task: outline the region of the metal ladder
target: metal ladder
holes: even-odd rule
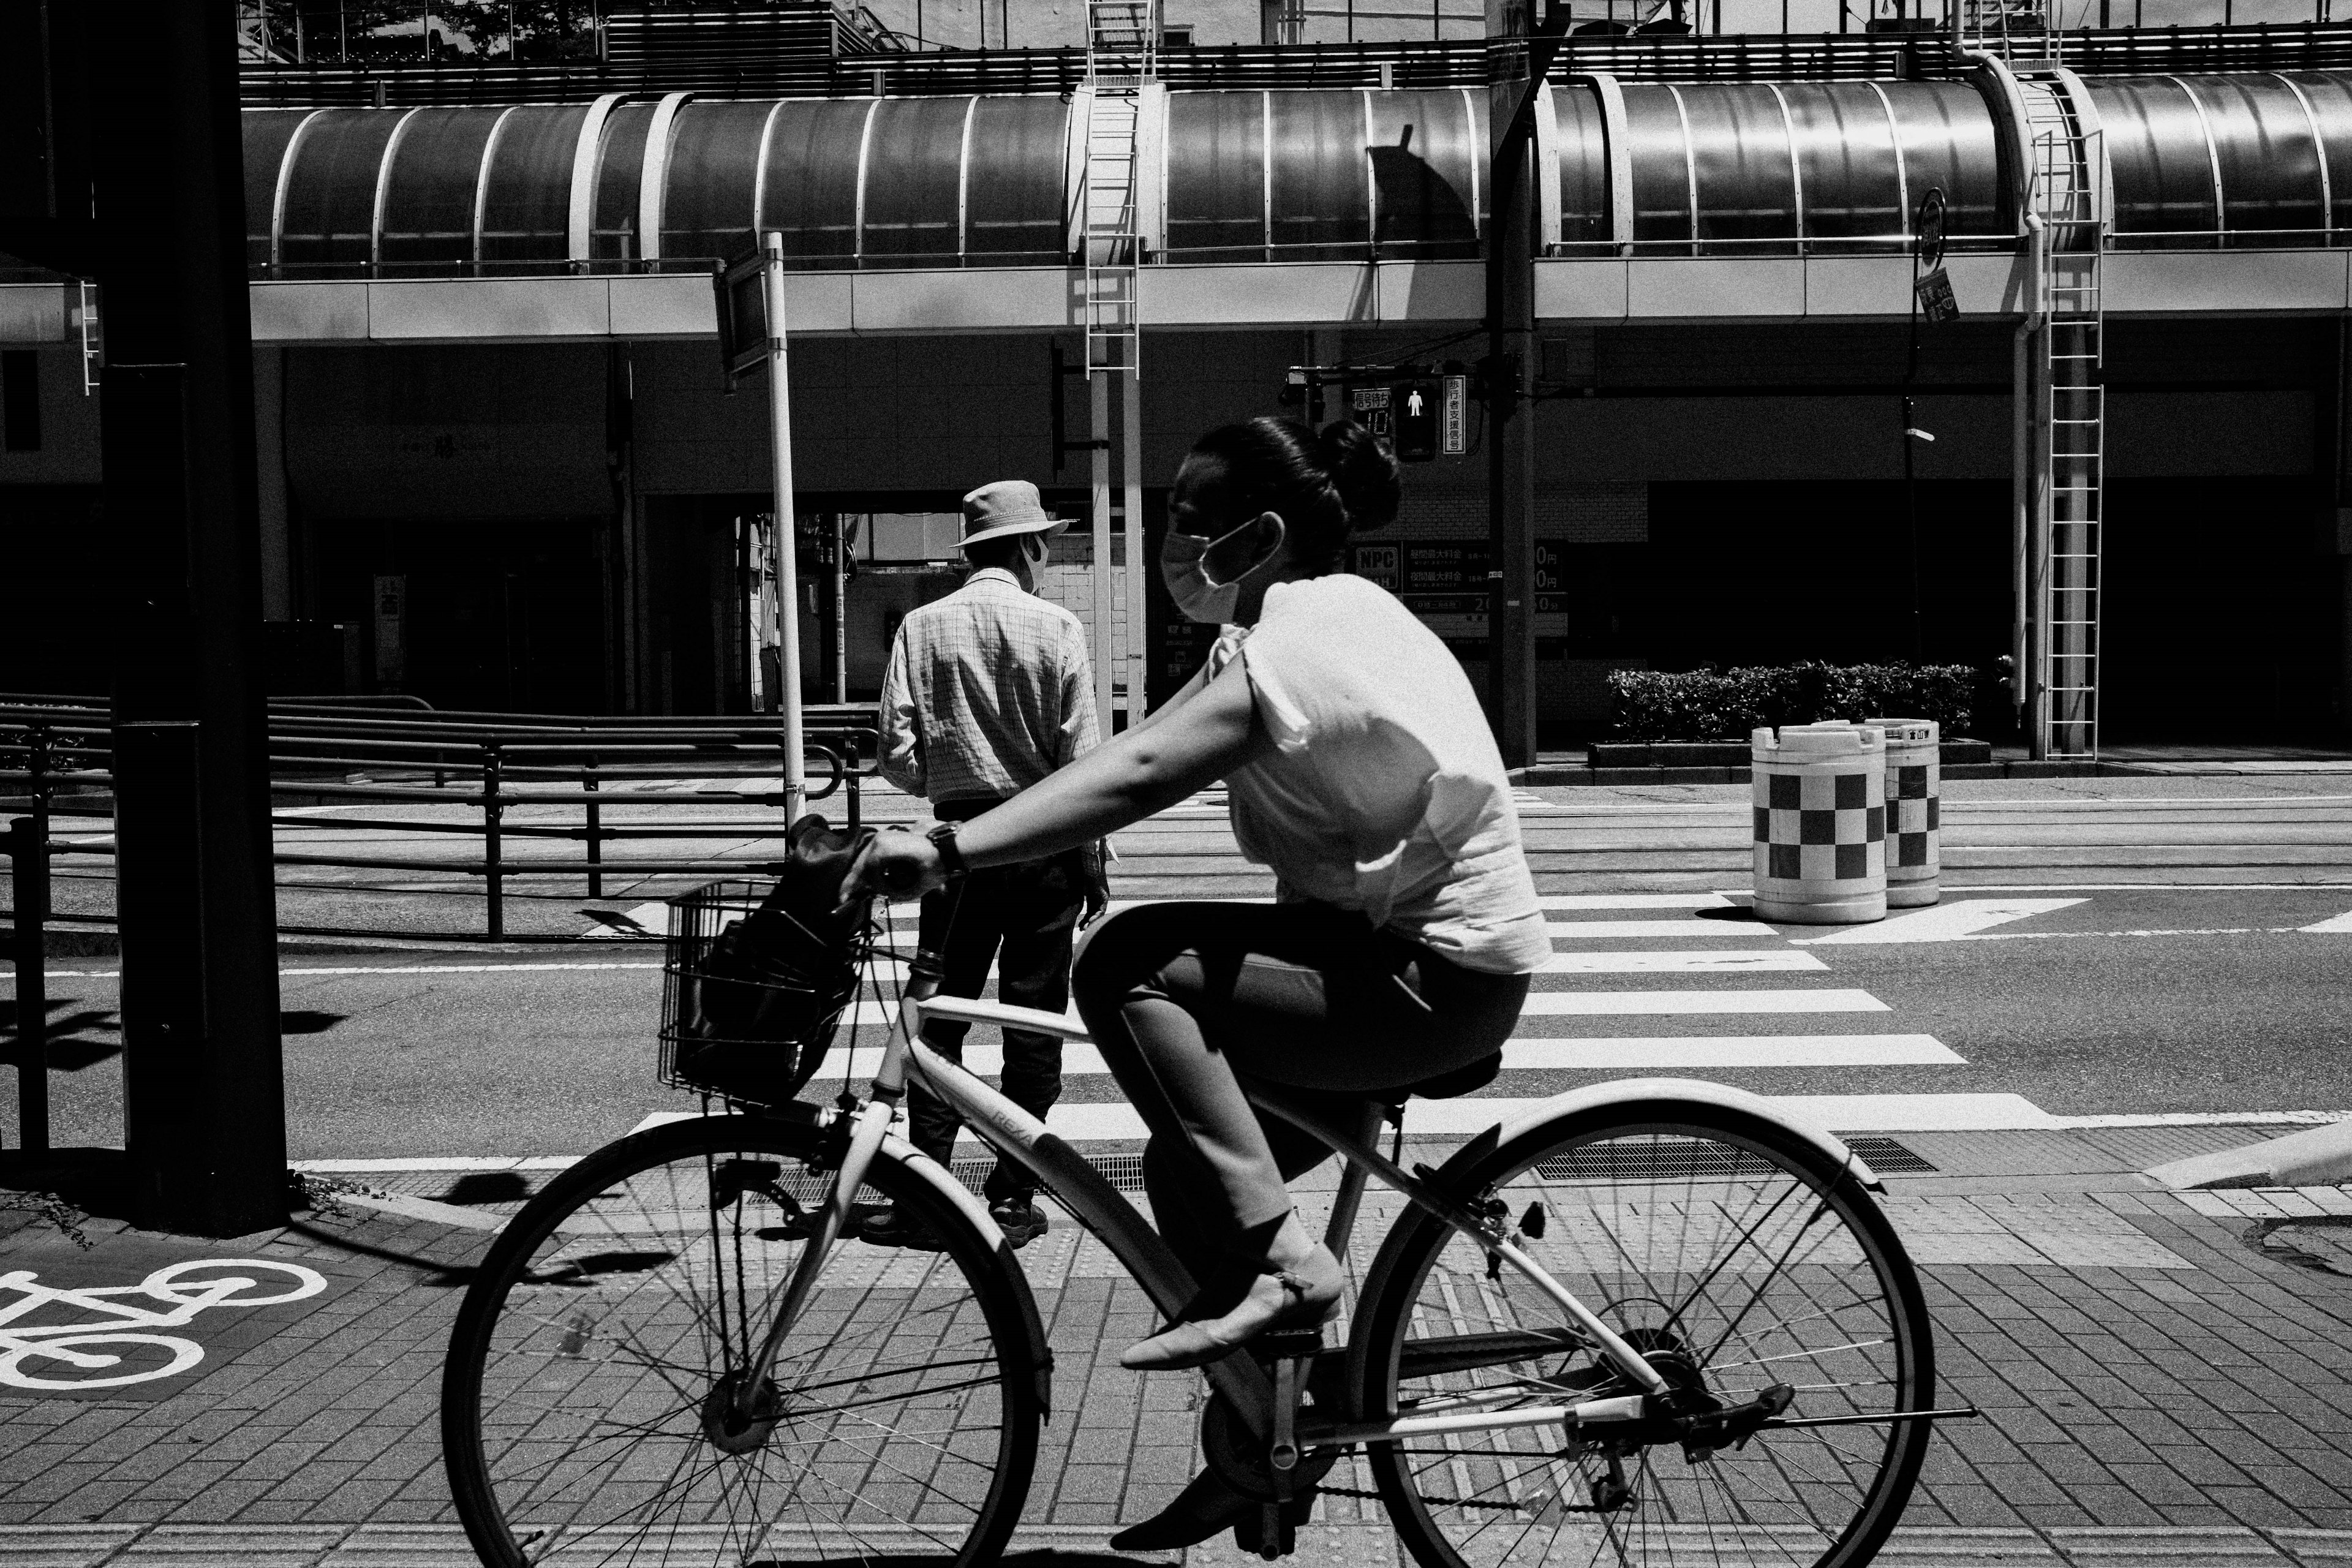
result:
[[[2103,150],[2098,131],[2084,132],[2061,68],[2013,63],[2025,110],[2031,185],[2026,209],[2042,226],[2035,238],[2040,406],[2036,409],[2035,609],[2041,628],[2035,674],[2043,699],[2039,708],[2036,740],[2042,755],[2055,759],[2092,759],[2097,755],[2105,405],[2102,365]]]
[[[1134,374],[1138,369],[1138,267],[1141,259],[1138,202],[1138,134],[1144,88],[1155,76],[1160,19],[1158,0],[1088,0],[1087,84],[1091,90],[1086,132],[1084,249],[1087,369]]]
[[[2043,0],[1949,0],[1954,35],[1963,49],[1992,54],[2021,68],[2036,64],[2055,65],[2059,60],[2060,35],[2053,28],[2050,12]]]

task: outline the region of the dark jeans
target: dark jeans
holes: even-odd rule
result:
[[[945,942],[942,993],[974,999],[982,993],[992,961],[999,973],[998,1000],[1060,1015],[1068,1005],[1073,937],[1087,887],[1081,856],[1075,851],[1034,861],[976,869],[966,878]],[[1064,1044],[1059,1037],[1007,1028],[1003,1031],[1004,1064],[1000,1086],[1008,1099],[1041,1120],[1059,1099]],[[949,1162],[961,1118],[919,1085],[909,1085],[910,1139],[920,1151],[944,1164]],[[1025,1169],[999,1162],[983,1187],[990,1201],[1034,1194],[1036,1182]],[[923,1040],[949,1059],[961,1063],[967,1024],[932,1019],[924,1026]],[[921,906],[921,942],[934,947],[955,889],[927,895]],[[994,803],[949,802],[935,808],[943,819],[964,820]]]
[[[1286,1183],[1328,1157],[1324,1146],[1285,1123],[1262,1120],[1244,1098],[1244,1079],[1287,1087],[1338,1126],[1353,1125],[1367,1102],[1494,1056],[1512,1032],[1529,978],[1468,971],[1399,934],[1376,931],[1362,915],[1319,904],[1160,903],[1129,909],[1095,927],[1078,957],[1074,978],[1079,1009],[1108,1065],[1152,1131],[1143,1168],[1159,1229],[1199,1281],[1234,1274],[1221,1264],[1253,1265],[1291,1206]]]

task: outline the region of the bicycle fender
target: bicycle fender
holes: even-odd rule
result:
[[[1834,1133],[1791,1115],[1783,1106],[1750,1091],[1711,1081],[1654,1078],[1624,1079],[1592,1085],[1536,1102],[1496,1128],[1496,1142],[1507,1142],[1539,1124],[1561,1115],[1635,1101],[1685,1100],[1740,1110],[1789,1129],[1852,1173],[1871,1193],[1884,1193],[1884,1183],[1873,1169]]]
[[[1033,1363],[1036,1366],[1036,1391],[1044,1415],[1050,1419],[1053,1358],[1034,1295],[1011,1244],[1005,1240],[984,1203],[940,1164],[895,1131],[886,1135],[878,1153],[892,1160],[954,1205],[982,1236],[996,1237],[995,1262],[1018,1286],[1013,1293],[1020,1304]]]

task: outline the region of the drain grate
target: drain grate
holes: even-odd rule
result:
[[[1538,1163],[1538,1176],[1552,1182],[1723,1180],[1770,1175],[1780,1167],[1747,1151],[1706,1139],[1661,1137],[1587,1145]],[[1882,1135],[1846,1138],[1846,1144],[1881,1175],[1933,1173],[1938,1168],[1896,1140]]]
[[[1556,1182],[1656,1181],[1734,1178],[1769,1175],[1780,1168],[1759,1155],[1709,1140],[1675,1137],[1655,1137],[1585,1145],[1538,1163],[1537,1172],[1544,1179]]]
[[[1109,1181],[1113,1187],[1123,1194],[1139,1194],[1145,1192],[1141,1157],[1138,1155],[1092,1156],[1089,1163]],[[981,1192],[986,1177],[994,1167],[994,1160],[987,1158],[956,1159],[952,1163],[952,1174],[976,1194]]]
[[[1843,1140],[1851,1150],[1867,1163],[1879,1174],[1936,1173],[1938,1167],[1897,1140],[1885,1136],[1850,1136]]]

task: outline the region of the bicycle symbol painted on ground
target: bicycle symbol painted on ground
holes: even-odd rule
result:
[[[62,1289],[39,1285],[32,1269],[0,1273],[0,1386],[36,1390],[84,1390],[155,1381],[185,1373],[203,1361],[205,1349],[194,1340],[145,1331],[184,1328],[207,1309],[262,1306],[304,1300],[327,1289],[321,1274],[292,1263],[251,1259],[199,1259],[169,1265],[131,1286]],[[54,1308],[76,1314],[71,1321],[34,1323],[27,1320]]]

